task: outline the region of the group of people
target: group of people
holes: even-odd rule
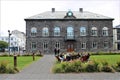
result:
[[[88,53],[78,53],[72,52],[60,53],[60,49],[55,48],[54,50],[55,54],[55,58],[56,57],[58,61],[62,62],[63,61],[70,61],[75,59],[79,59],[83,62],[88,60],[90,56],[90,54]]]

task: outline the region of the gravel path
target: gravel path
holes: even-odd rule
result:
[[[45,56],[41,59],[35,62],[28,67],[27,67],[20,72],[21,73],[13,74],[0,74],[0,80],[120,80],[120,73],[82,73],[76,74],[78,73],[61,74],[53,74],[51,71],[51,69],[54,63],[55,59],[53,55],[43,55]]]

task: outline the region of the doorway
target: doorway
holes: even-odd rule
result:
[[[74,51],[74,43],[68,42],[67,43],[67,52],[71,52]]]

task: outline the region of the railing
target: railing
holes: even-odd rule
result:
[[[65,41],[70,40],[75,40],[75,36],[65,36]]]

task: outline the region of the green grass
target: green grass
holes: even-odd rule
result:
[[[21,57],[17,57],[17,68],[20,69],[20,70],[29,65],[33,62],[34,62],[32,56],[19,56]],[[11,67],[12,65],[13,67],[14,62],[13,64],[14,60],[13,62],[14,58],[12,56],[10,57],[0,57],[0,62],[3,61],[7,61]],[[35,61],[39,59],[41,58],[39,56],[35,56]]]
[[[91,57],[90,55],[90,60],[96,60],[100,62],[103,61],[107,61],[109,64],[114,65],[119,61],[120,61],[120,55],[92,55]]]

